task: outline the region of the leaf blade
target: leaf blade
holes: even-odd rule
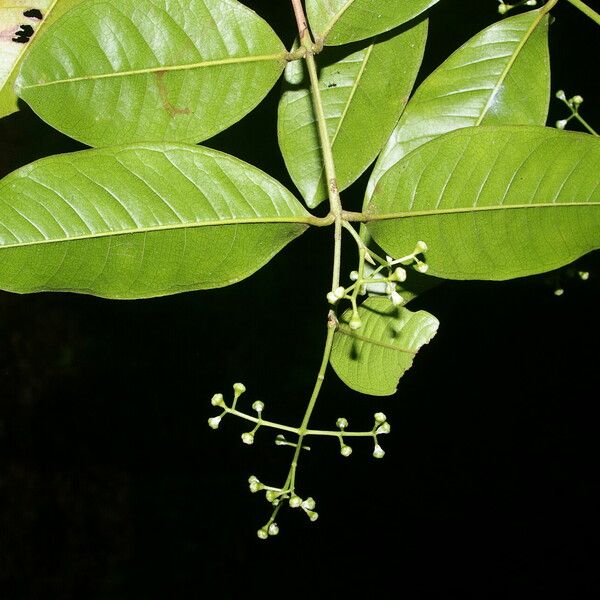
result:
[[[548,44],[548,17],[541,9],[510,17],[494,24],[475,35],[456,51],[419,86],[388,141],[375,166],[367,188],[366,198],[370,198],[378,181],[384,173],[411,151],[435,137],[462,127],[485,125],[545,125],[550,97],[550,68]],[[528,93],[522,93],[525,86]]]
[[[337,374],[350,388],[362,393],[379,396],[395,394],[400,377],[411,367],[414,357],[422,346],[430,341],[436,333],[439,323],[436,318],[424,311],[412,312],[405,308],[393,306],[387,298],[370,297],[358,309],[362,325],[358,331],[351,330],[348,324],[351,318],[351,310],[345,311],[340,320],[340,325],[335,334],[330,361]]]
[[[367,209],[375,220],[366,226],[375,239],[389,254],[401,256],[402,250],[421,238],[428,243],[427,261],[432,275],[452,279],[505,279],[534,274],[557,268],[600,246],[600,181],[597,170],[600,153],[600,140],[590,135],[569,133],[547,128],[526,126],[466,128],[439,137],[411,152],[382,177]]]
[[[143,298],[228,285],[252,274],[307,227],[310,217],[290,192],[263,172],[228,155],[202,147],[162,143],[86,151],[44,159],[22,168],[0,181],[0,287],[22,294],[37,291],[74,291],[112,298]]]
[[[233,124],[256,106],[276,82],[284,68],[287,53],[281,42],[268,24],[252,11],[235,0],[194,0],[180,4],[159,0],[121,0],[117,3],[107,0],[87,0],[46,32],[28,55],[17,81],[19,94],[42,118],[61,131],[92,146],[103,146],[140,141],[198,142],[212,136]]]
[[[427,33],[427,22],[423,21],[394,35],[382,36],[371,43],[338,49],[326,49],[320,56],[320,91],[336,168],[338,189],[341,191],[353,183],[375,158],[388,138],[406,103],[422,60]],[[284,92],[279,103],[278,116],[278,132],[279,144],[290,175],[310,207],[314,208],[328,197],[318,132],[312,108],[310,89],[304,85],[308,77],[301,62],[293,62],[286,67]]]
[[[316,38],[323,39],[326,45],[341,45],[366,39],[388,31],[416,17],[438,2],[438,0],[409,0],[399,3],[392,0],[329,0],[325,3],[321,0],[307,0],[306,4],[307,14],[311,29]]]

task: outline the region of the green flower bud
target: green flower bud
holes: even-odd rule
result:
[[[335,305],[338,301],[338,299],[333,292],[328,292],[326,297],[329,303],[330,304]]]
[[[279,446],[283,445],[287,445],[286,439],[285,438],[283,434],[279,434],[276,436],[275,443],[275,444]]]
[[[564,293],[564,289],[562,288],[558,288],[554,290],[554,295],[558,297],[563,295]]]
[[[578,271],[578,276],[579,276],[581,280],[586,281],[589,279],[590,273],[586,271]]]
[[[241,395],[246,391],[246,387],[241,383],[234,383],[233,387],[235,396],[237,398]]]
[[[301,503],[301,507],[306,511],[307,510],[314,510],[316,504],[313,498],[309,497]]]
[[[274,536],[278,534],[279,533],[279,529],[278,525],[274,522],[269,526],[268,530],[268,534],[272,536]]]
[[[556,121],[555,125],[557,129],[562,130],[564,130],[565,127],[568,122],[568,120],[567,119],[564,119]]]
[[[385,453],[385,452],[381,447],[379,444],[376,444],[374,449],[373,454],[374,457],[379,459],[384,457]]]
[[[394,271],[394,275],[397,281],[402,282],[406,281],[407,275],[407,274],[406,270],[401,267],[397,267]]]
[[[254,443],[254,434],[251,432],[246,432],[241,435],[241,438],[244,444],[251,445]]]
[[[351,281],[357,281],[359,275],[357,271],[351,271],[349,277]]]
[[[211,404],[216,407],[224,407],[225,405],[224,399],[222,393],[218,393],[214,395],[213,396],[211,400]]]
[[[352,449],[351,447],[347,445],[343,445],[340,450],[341,455],[345,457],[349,457],[352,453]]]
[[[217,430],[222,419],[222,417],[221,416],[217,416],[208,419],[208,423],[211,428]]]
[[[575,106],[579,106],[583,101],[583,97],[579,95],[575,95],[571,100],[571,101]]]
[[[416,254],[424,253],[428,251],[428,247],[427,245],[424,241],[420,240],[419,240],[416,245],[414,254],[415,253]]]
[[[264,409],[264,403],[261,401],[255,401],[252,405],[253,410],[260,414]]]
[[[266,527],[263,527],[257,531],[257,536],[261,539],[267,539],[269,535],[268,531]]]
[[[265,496],[268,502],[272,503],[277,500],[278,496],[278,493],[273,490],[267,490]]]
[[[306,511],[305,511],[309,518],[311,522],[315,522],[318,518],[319,516],[317,512],[309,510],[308,510]]]
[[[382,412],[377,412],[376,414],[375,412],[374,418],[376,422],[381,423],[385,422],[387,419],[386,415]]]
[[[302,504],[302,500],[299,496],[295,495],[294,495],[290,498],[289,503],[290,507],[295,508],[299,508]]]
[[[338,286],[333,292],[334,296],[338,299],[342,299],[344,296],[346,292],[345,288],[341,286]]]
[[[377,428],[376,433],[377,434],[386,434],[390,433],[391,428],[389,424],[390,423],[385,422]]]
[[[425,273],[428,271],[429,267],[426,263],[419,261],[418,261],[415,268],[416,268],[417,271],[421,273]]]
[[[342,430],[346,429],[348,426],[348,422],[346,418],[342,417],[341,417],[337,419],[336,424],[337,427]]]
[[[390,299],[393,305],[397,306],[401,305],[404,301],[402,297],[398,292],[394,290],[390,295]]]
[[[562,90],[558,90],[555,95],[557,99],[564,101],[566,101],[566,95],[564,91]]]
[[[354,330],[358,330],[362,325],[361,319],[356,316],[357,317],[352,317],[352,318],[349,323],[349,325],[350,329]]]

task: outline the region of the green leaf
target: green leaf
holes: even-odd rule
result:
[[[140,141],[167,141],[196,142],[209,138],[239,120],[259,103],[278,79],[285,65],[286,52],[281,42],[266,22],[236,0],[189,0],[185,2],[173,2],[169,0],[88,0],[51,27],[27,55],[17,81],[17,92],[42,118],[61,131],[89,145],[99,146]]]
[[[8,115],[18,110],[17,97],[14,91],[14,86],[19,67],[25,54],[46,27],[68,10],[84,0],[9,0],[9,6],[0,6],[0,118]],[[32,35],[26,35],[33,31]]]
[[[317,39],[323,39],[326,45],[340,45],[366,39],[388,31],[414,18],[439,1],[437,0],[384,0],[306,0],[307,15],[312,32]]]
[[[417,240],[423,240],[430,246],[426,256],[430,274],[449,279],[505,279],[534,274],[557,268],[600,246],[600,139],[590,135],[529,126],[488,127],[463,129],[441,136],[411,152],[382,177],[367,208],[370,221],[367,225],[376,242],[392,257],[409,254]]]
[[[352,311],[348,310],[341,317],[339,327],[335,333],[330,361],[335,371],[345,384],[358,392],[379,396],[395,394],[400,377],[412,366],[414,357],[422,346],[430,341],[437,331],[439,324],[437,319],[425,311],[412,312],[405,308],[395,306],[386,298],[370,297],[358,309],[362,324],[359,330],[353,330],[349,327]]]
[[[338,189],[343,190],[359,177],[381,150],[406,104],[422,59],[427,33],[427,21],[395,34],[383,36],[369,44],[362,43],[350,47],[326,49],[318,58],[321,66],[319,79],[321,95],[336,167]],[[279,119],[278,130],[280,147],[291,177],[310,207],[315,207],[327,198],[327,188],[317,126],[314,115],[308,78],[303,61],[294,61],[287,66],[285,73],[286,86],[279,105]]]
[[[406,154],[435,137],[458,128],[481,125],[545,125],[550,95],[550,66],[548,48],[548,16],[537,10],[521,14],[498,22],[477,34],[453,54],[423,82],[414,95],[375,165],[367,190],[367,198],[371,196],[380,177]]]
[[[263,172],[231,156],[204,147],[170,144],[147,144],[85,151],[43,159],[16,171],[0,181],[0,288],[21,293],[44,291],[74,291],[112,298],[141,298],[223,286],[234,283],[252,274],[289,242],[305,230],[312,219],[287,189]]]

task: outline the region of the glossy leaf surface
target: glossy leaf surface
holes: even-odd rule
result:
[[[0,7],[0,117],[6,116],[18,110],[16,94],[14,90],[14,86],[19,67],[27,51],[46,27],[68,10],[84,0],[9,0],[6,5]]]
[[[0,182],[0,288],[21,293],[41,291],[74,291],[112,298],[142,298],[228,285],[252,274],[292,239],[305,230],[308,215],[297,200],[279,183],[258,169],[226,154],[196,146],[162,144],[130,146],[86,151],[44,159],[15,171]]]
[[[422,21],[417,25],[393,35],[382,36],[373,43],[326,49],[317,58],[320,68],[320,91],[335,163],[339,190],[343,190],[356,180],[375,158],[385,143],[405,106],[422,60],[427,32],[427,21]],[[310,207],[315,207],[328,196],[320,143],[304,61],[295,61],[288,64],[285,73],[286,86],[279,106],[278,125],[279,145],[292,178]]]
[[[435,4],[439,0],[360,0],[307,0],[306,5],[308,20],[314,36],[320,39],[324,39],[326,45],[340,45],[366,39],[388,31],[416,17]]]
[[[351,310],[346,311],[341,317],[339,327],[336,331],[330,361],[335,371],[345,384],[358,392],[379,396],[395,394],[400,377],[411,367],[415,356],[421,347],[432,339],[438,329],[439,323],[437,319],[425,311],[412,312],[405,308],[395,306],[386,298],[370,297],[358,309],[362,325],[358,330],[354,331],[348,326],[351,316]]]
[[[547,117],[550,93],[550,68],[548,46],[548,17],[537,10],[511,17],[494,24],[476,35],[454,53],[419,86],[375,165],[367,190],[369,198],[382,174],[409,152],[437,136],[460,128],[481,125],[544,125]]]
[[[464,128],[435,139],[410,153],[382,177],[367,208],[368,215],[379,220],[368,223],[368,228],[377,243],[391,256],[402,256],[411,251],[416,240],[423,240],[430,246],[426,256],[430,274],[451,279],[505,279],[544,272],[561,266],[600,246],[600,139],[587,134],[569,133],[548,128],[523,126],[497,127]]]
[[[267,23],[252,11],[235,0],[190,0],[186,2],[174,2],[170,0],[88,0],[51,27],[27,55],[17,82],[17,92],[42,118],[61,131],[93,147],[140,141],[165,141],[198,142],[212,136],[240,119],[259,103],[280,76],[285,64],[285,48]]]

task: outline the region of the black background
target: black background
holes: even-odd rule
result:
[[[342,414],[357,428],[369,427],[376,409],[387,412],[393,433],[383,439],[385,460],[371,459],[371,442],[355,443],[351,459],[341,459],[334,442],[315,440],[299,471],[299,493],[316,497],[320,520],[313,524],[296,511],[281,512],[279,537],[263,542],[254,533],[268,519],[269,507],[261,495],[249,495],[246,480],[251,473],[274,483],[286,475],[290,452],[272,445],[273,434],[261,431],[253,448],[240,444],[244,424],[227,417],[217,433],[207,428],[206,419],[216,413],[208,401],[216,390],[230,395],[231,383],[242,380],[248,388],[247,403],[262,398],[270,417],[294,423],[299,420],[320,361],[331,253],[328,231],[305,233],[252,278],[225,289],[136,302],[115,302],[66,294],[19,296],[0,292],[0,596],[4,599],[239,598],[242,593],[341,598],[366,590],[372,596],[463,598],[513,597],[517,591],[537,597],[587,598],[598,593],[597,464],[597,345],[600,266],[597,252],[581,259],[576,267],[592,271],[586,283],[566,271],[503,283],[450,282],[426,294],[414,304],[438,316],[442,325],[433,343],[423,349],[394,397],[377,399],[350,392],[330,372],[315,414],[313,425],[327,427]],[[600,97],[596,91],[598,39],[594,25],[571,6],[559,5],[551,32],[554,88],[584,95],[583,114],[600,126]],[[277,87],[254,113],[208,143],[257,165],[293,189],[276,146]],[[431,11],[430,37],[421,79],[469,37],[496,19],[494,1],[444,1]],[[0,176],[43,156],[80,148],[24,110],[0,122]],[[292,42],[294,22],[287,1],[248,3],[269,21],[287,44]],[[359,205],[365,178],[342,196],[347,207]],[[567,115],[558,101],[552,99],[550,122]],[[552,293],[558,284],[566,289],[560,298]]]

